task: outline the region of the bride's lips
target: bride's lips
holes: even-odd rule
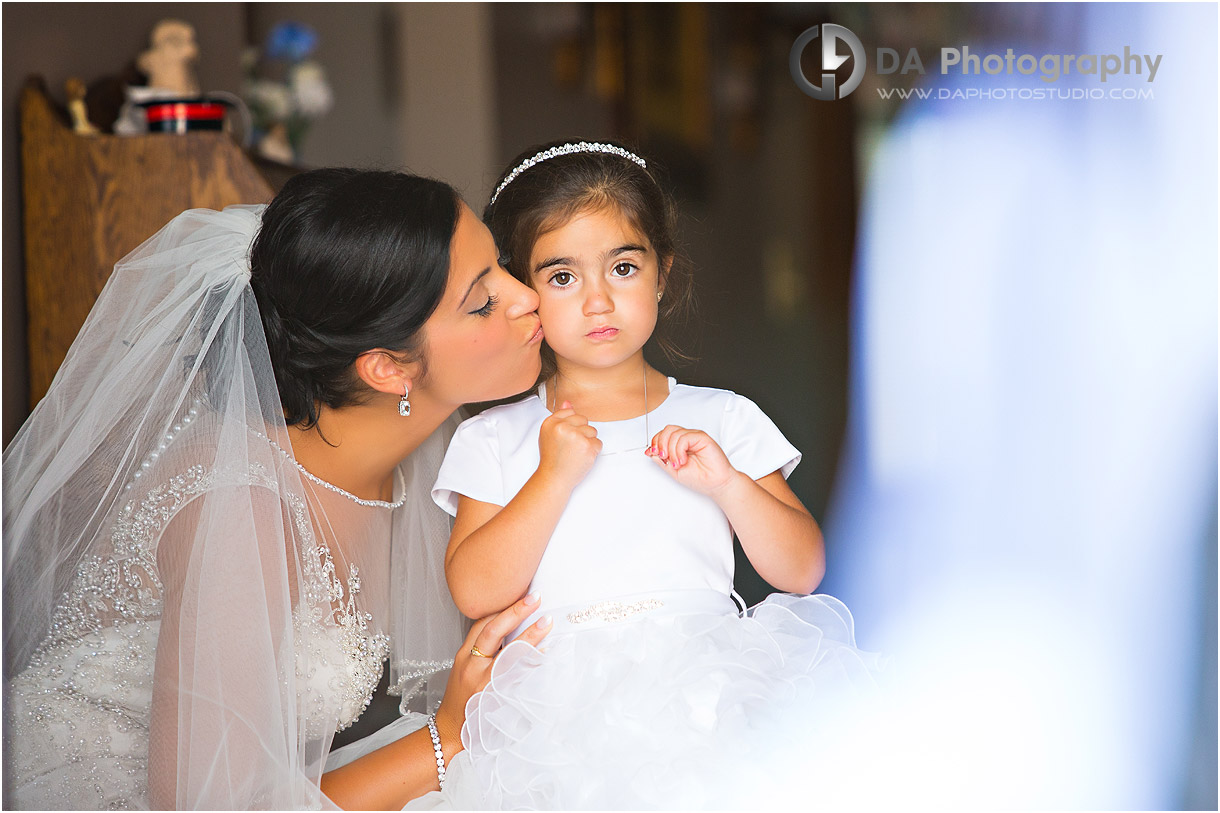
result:
[[[527,343],[529,345],[537,344],[542,341],[544,337],[544,333],[540,321],[539,325]]]
[[[596,329],[587,333],[586,337],[595,341],[612,339],[618,335],[619,331],[616,327],[604,326]]]

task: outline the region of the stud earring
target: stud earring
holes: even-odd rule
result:
[[[663,297],[663,291],[658,291],[657,294],[657,302],[659,303]]]
[[[409,388],[404,384],[404,394],[401,398],[398,405],[398,411],[400,416],[407,417],[411,415],[411,405],[408,398],[409,394]]]

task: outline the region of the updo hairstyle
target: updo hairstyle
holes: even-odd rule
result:
[[[371,392],[352,367],[358,355],[375,348],[386,348],[401,363],[425,361],[420,330],[438,305],[446,288],[450,263],[450,246],[461,208],[457,191],[443,182],[396,172],[349,169],[318,169],[292,177],[264,211],[261,228],[251,248],[251,283],[259,308],[286,423],[310,428],[318,422],[320,405],[336,408],[364,402]]]

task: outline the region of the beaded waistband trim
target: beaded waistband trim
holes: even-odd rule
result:
[[[684,588],[636,593],[590,603],[555,606],[545,604],[524,620],[510,637],[516,637],[546,613],[551,615],[554,623],[550,636],[579,632],[609,626],[625,625],[648,618],[660,618],[691,614],[739,614],[737,607],[728,595],[709,588]]]
[[[626,603],[614,600],[604,601],[566,615],[566,619],[573,624],[580,624],[595,619],[610,622],[617,622],[636,614],[663,607],[665,603],[657,599],[653,598]]]

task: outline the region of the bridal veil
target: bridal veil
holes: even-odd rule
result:
[[[109,805],[285,809],[330,806],[317,787],[334,732],[360,714],[389,652],[392,688],[404,695],[403,706],[422,711],[439,702],[449,658],[461,643],[464,628],[444,585],[443,558],[449,524],[428,496],[452,420],[399,467],[393,503],[358,505],[312,481],[294,461],[250,277],[249,252],[263,206],[185,211],[118,264],[49,390],[3,456],[5,740],[6,806],[69,807]]]

